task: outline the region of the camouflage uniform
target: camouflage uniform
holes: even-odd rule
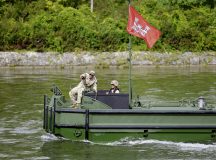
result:
[[[92,91],[97,92],[97,80],[95,76],[95,72],[94,71],[90,71],[89,75],[87,72],[86,77],[86,91]]]
[[[70,90],[69,95],[72,101],[72,104],[79,104],[81,103],[82,95],[84,91],[92,91],[97,92],[97,80],[95,76],[95,72],[91,71],[90,73],[85,73],[81,75],[80,74],[81,81],[77,86]],[[94,73],[93,77],[92,75],[91,77],[91,72]],[[76,98],[77,96],[77,100]]]
[[[83,74],[81,76],[80,74],[81,81],[77,86],[72,89],[71,90],[69,93],[70,99],[71,97],[72,104],[81,103],[81,100],[83,91],[85,91],[86,87],[86,76],[87,75]],[[77,100],[76,98],[77,96]]]

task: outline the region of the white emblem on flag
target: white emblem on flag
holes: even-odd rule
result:
[[[143,30],[142,24],[141,26],[138,22],[139,20],[136,16],[134,22],[134,23],[132,27],[133,30],[137,33],[142,34],[140,35],[145,36],[148,32],[150,29],[150,27],[146,25]]]

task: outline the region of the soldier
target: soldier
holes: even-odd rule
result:
[[[85,73],[81,75],[80,76],[81,82],[69,92],[69,96],[70,96],[72,102],[72,106],[73,108],[77,108],[80,105],[82,97],[84,91],[92,91],[97,92],[97,80],[95,76],[95,72],[94,71],[90,71],[90,73]]]
[[[110,93],[120,93],[120,91],[118,87],[119,84],[117,80],[112,80],[111,83],[111,88],[109,92]]]
[[[80,77],[81,81],[80,82],[76,87],[72,88],[70,92],[69,93],[70,98],[71,98],[73,108],[74,106],[75,108],[77,104],[81,103],[82,93],[85,89],[86,87],[85,88],[86,84],[86,74],[81,74]]]
[[[92,91],[97,92],[97,80],[95,76],[95,71],[90,71],[88,75],[87,73],[86,82],[86,91]]]

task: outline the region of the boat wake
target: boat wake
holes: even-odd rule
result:
[[[45,134],[41,136],[41,140],[45,142],[54,141],[56,141],[61,139],[63,139],[55,136],[55,135],[48,133],[46,134]]]
[[[167,141],[151,140],[141,139],[143,138],[137,139],[125,138],[118,141],[106,143],[98,143],[102,145],[115,146],[141,146],[146,144],[153,145],[157,145],[161,147],[171,148],[175,148],[183,151],[184,150],[200,151],[201,150],[212,150],[216,151],[216,143],[207,144],[197,143],[191,143],[177,142]]]
[[[145,145],[151,145],[155,147],[171,149],[175,149],[183,151],[201,151],[205,150],[212,151],[216,151],[216,143],[205,144],[203,143],[193,143],[179,142],[165,141],[161,141],[152,139],[148,140],[140,138],[138,139],[128,138],[124,138],[118,141],[110,142],[104,143],[106,142],[94,142],[86,140],[82,140],[78,142],[94,145],[113,146],[133,146],[141,148]],[[68,139],[61,137],[56,137],[55,135],[48,133],[41,136],[41,140],[45,142],[55,141],[59,141],[64,140],[68,141]]]

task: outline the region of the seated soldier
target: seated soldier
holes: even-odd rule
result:
[[[81,103],[82,93],[85,89],[86,83],[85,78],[86,80],[86,76],[87,75],[83,74],[81,75],[80,76],[81,81],[80,82],[76,87],[72,88],[70,92],[69,91],[69,95],[71,99],[72,103],[72,107],[76,108],[78,106],[76,105]]]
[[[109,90],[109,94],[121,93],[120,92],[120,91],[118,87],[119,84],[117,80],[112,80],[111,83],[111,89]]]

